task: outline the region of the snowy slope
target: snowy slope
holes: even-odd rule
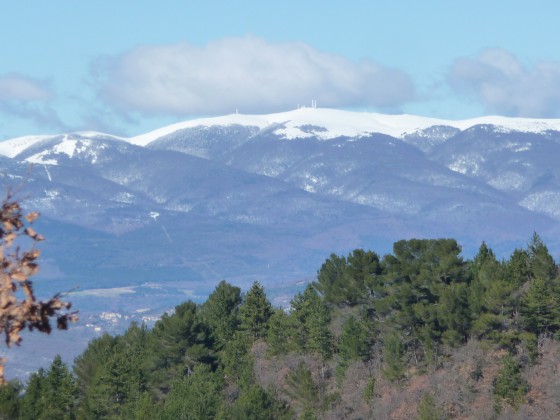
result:
[[[31,146],[42,141],[51,139],[57,136],[41,135],[35,136],[28,136],[20,137],[0,142],[0,154],[8,157],[13,158],[26,149]]]
[[[157,139],[183,129],[198,127],[223,126],[237,125],[258,127],[260,129],[270,128],[280,135],[287,139],[315,137],[327,140],[340,137],[354,137],[377,133],[389,135],[394,137],[401,138],[409,134],[435,126],[446,126],[464,130],[479,124],[490,124],[500,127],[505,131],[515,131],[539,133],[550,130],[560,131],[560,119],[533,119],[511,118],[492,116],[463,120],[446,120],[410,115],[392,115],[364,112],[355,112],[330,109],[301,108],[293,111],[264,115],[249,115],[235,114],[219,117],[192,120],[172,125],[128,139],[131,143],[144,146]]]
[[[40,135],[19,137],[0,142],[0,155],[6,156],[12,158],[17,156],[30,148],[59,139],[62,140],[57,149],[57,153],[63,153],[72,156],[76,148],[80,146],[75,142],[90,139],[94,141],[97,139],[124,140],[123,138],[107,134],[88,131],[90,132],[79,132],[60,135]],[[43,162],[41,155],[34,158],[30,158],[29,162],[45,164],[49,162]]]

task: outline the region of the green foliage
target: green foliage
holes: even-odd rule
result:
[[[534,233],[532,238],[528,245],[528,253],[531,271],[534,278],[541,278],[545,280],[553,280],[557,275],[557,268],[553,258],[550,254],[547,247],[537,233]]]
[[[0,386],[0,419],[3,420],[14,419],[18,417],[19,401],[19,395],[22,389],[22,385],[19,381],[15,380],[16,381],[11,381]]]
[[[91,347],[92,352],[86,351],[82,357],[77,359],[75,363],[75,370],[78,374],[78,383],[85,397],[81,405],[81,416],[101,418],[111,418],[132,417],[137,403],[148,388],[148,377],[145,366],[148,331],[144,326],[140,327],[133,322],[124,335],[110,340],[108,336],[104,336]]]
[[[318,272],[317,281],[314,285],[319,292],[323,295],[326,302],[338,305],[342,305],[353,306],[359,303],[363,303],[374,291],[378,285],[378,277],[382,271],[378,255],[371,251],[365,251],[360,249],[356,249],[346,258],[337,256],[333,254],[327,259]]]
[[[423,397],[418,406],[417,415],[418,420],[440,420],[445,419],[445,415],[441,407],[438,406],[434,398],[431,394],[427,393]]]
[[[269,321],[269,327],[267,336],[268,350],[269,354],[276,355],[285,354],[298,348],[298,342],[296,342],[296,328],[294,318],[290,316],[280,309],[276,309],[273,313]]]
[[[228,419],[237,420],[258,420],[289,419],[293,418],[290,414],[289,410],[272,395],[258,386],[252,386],[240,395],[240,396],[235,402],[232,407],[228,408],[228,412],[224,417]]]
[[[531,269],[531,263],[529,255],[527,251],[522,249],[515,249],[510,258],[507,264],[507,275],[508,279],[512,282],[515,287],[519,287],[529,281],[533,275]]]
[[[247,387],[253,384],[254,380],[253,367],[253,359],[250,353],[251,342],[247,335],[239,332],[226,344],[221,355],[221,360],[224,366],[224,377],[227,382],[236,384],[243,387]]]
[[[66,365],[61,360],[60,356],[56,356],[51,365],[47,371],[41,369],[36,373],[32,374],[29,379],[25,394],[21,401],[21,406],[19,412],[21,418],[53,419],[70,419],[75,418],[78,394],[74,377]]]
[[[221,392],[223,385],[223,380],[220,371],[212,372],[209,366],[204,364],[198,364],[190,375],[179,377],[174,381],[170,392],[166,400],[163,408],[164,418],[175,419],[206,419],[213,418],[218,411],[222,400]]]
[[[272,306],[266,296],[263,286],[259,282],[254,282],[251,288],[245,296],[244,301],[240,309],[241,328],[249,333],[252,337],[257,338],[265,337],[268,330],[268,324],[273,312]]]
[[[523,322],[526,329],[537,334],[547,331],[557,331],[560,327],[560,292],[558,284],[546,280],[538,276],[530,282],[528,290],[522,301],[522,308]]]
[[[376,380],[375,376],[372,376],[368,381],[364,390],[364,397],[365,401],[369,403],[373,398],[375,396],[376,386]]]
[[[318,353],[326,360],[332,355],[333,345],[333,341],[329,326],[331,320],[330,311],[312,285],[308,285],[303,293],[299,293],[292,299],[291,303],[292,309],[290,315],[294,328],[292,332],[295,341],[300,349]]]
[[[515,408],[519,406],[523,400],[524,396],[529,390],[526,380],[522,377],[520,364],[511,356],[507,354],[502,361],[502,367],[497,376],[493,382],[493,390],[495,395],[503,399]]]
[[[219,348],[227,343],[227,342],[233,335],[240,323],[239,314],[239,307],[242,301],[240,288],[231,285],[224,281],[221,281],[202,306],[200,312],[204,321],[210,328]]]
[[[445,321],[441,319],[441,314],[445,312],[440,306],[440,298],[445,288],[460,282],[466,281],[468,277],[466,266],[459,254],[461,249],[453,239],[439,239],[437,240],[419,240],[399,241],[394,244],[394,255],[388,255],[384,257],[383,263],[385,270],[385,296],[379,312],[384,315],[389,315],[392,320],[400,328],[406,330],[419,330],[426,325],[433,331],[434,338],[438,338],[443,330]],[[449,302],[455,303],[450,297]]]
[[[286,391],[291,398],[297,401],[306,409],[311,410],[315,410],[319,402],[319,394],[317,386],[313,380],[311,372],[302,361],[294,371],[289,373],[286,378]]]
[[[339,367],[337,370],[338,376],[343,376],[349,362],[355,360],[368,360],[371,353],[370,350],[370,338],[367,329],[362,320],[357,320],[352,314],[344,323],[342,327],[342,332],[339,341],[338,346],[340,361]]]
[[[391,332],[384,337],[383,342],[383,358],[384,366],[381,372],[384,374],[385,378],[391,381],[398,381],[404,378],[406,371],[406,365],[404,360],[405,350],[401,339],[396,332]]]
[[[215,355],[212,349],[214,343],[209,328],[202,320],[198,312],[199,310],[195,303],[189,301],[177,306],[174,313],[170,315],[165,314],[155,325],[148,338],[147,349],[147,355],[144,364],[149,375],[149,380],[152,389],[165,394],[169,389],[173,377],[179,374],[191,372],[198,363],[215,363]]]

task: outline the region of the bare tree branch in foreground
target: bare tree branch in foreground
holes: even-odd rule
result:
[[[9,348],[13,344],[19,345],[21,341],[20,332],[27,327],[30,331],[37,330],[47,334],[51,332],[51,318],[56,318],[57,329],[67,329],[69,322],[75,322],[77,318],[76,312],[68,312],[72,304],[62,301],[59,293],[46,302],[37,301],[33,292],[33,285],[29,278],[38,272],[40,266],[36,262],[41,252],[34,246],[45,238],[36,232],[30,225],[40,216],[36,211],[24,215],[20,204],[9,190],[0,208],[0,334],[4,334],[6,344]],[[4,374],[4,364],[7,359],[3,358],[0,361],[0,384],[5,383]],[[22,244],[27,250],[22,251]]]

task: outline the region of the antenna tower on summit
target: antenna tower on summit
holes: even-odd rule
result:
[[[314,99],[312,99],[311,107],[315,109],[316,107],[317,109],[317,101]]]

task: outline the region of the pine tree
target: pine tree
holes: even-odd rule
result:
[[[518,407],[522,401],[524,396],[529,389],[528,384],[521,374],[521,366],[512,356],[508,355],[502,359],[502,367],[497,376],[493,382],[494,393],[495,395],[504,399],[511,405],[515,407]]]
[[[22,385],[18,380],[13,380],[0,386],[0,419],[5,420],[13,419],[18,418],[18,413],[20,400],[19,399],[19,395],[22,389]]]
[[[542,278],[534,278],[531,282],[525,296],[523,297],[521,311],[525,328],[529,331],[539,334],[546,331],[557,331],[560,327],[560,305],[558,287],[552,288],[549,282]]]
[[[241,328],[249,333],[252,337],[256,338],[265,337],[268,329],[268,323],[273,312],[272,306],[266,296],[263,286],[259,282],[254,282],[251,288],[245,296],[243,303],[240,308],[240,316]]]
[[[289,396],[300,403],[303,406],[305,410],[312,412],[316,409],[319,401],[319,394],[317,386],[313,380],[311,372],[302,361],[294,371],[287,375],[286,380],[286,391]]]
[[[384,366],[382,370],[383,373],[386,378],[391,381],[398,381],[404,378],[406,370],[406,367],[404,359],[405,351],[402,341],[396,332],[391,332],[384,337],[383,344],[383,358]]]
[[[312,285],[308,285],[303,293],[298,293],[292,300],[292,309],[290,315],[294,325],[295,341],[302,350],[311,350],[321,354],[324,359],[329,358],[332,354],[332,335],[329,330],[330,320],[330,310],[322,300],[315,289]]]
[[[370,341],[368,335],[368,331],[361,320],[357,320],[352,314],[343,324],[338,347],[340,357],[344,363],[354,360],[366,360],[370,355]]]
[[[40,368],[38,372],[31,375],[27,385],[25,394],[21,401],[20,418],[54,419],[75,419],[78,394],[78,390],[75,383],[75,379],[68,368],[62,361],[60,356],[56,356],[47,371]]]
[[[58,354],[54,359],[49,369],[46,374],[45,381],[45,387],[46,399],[49,405],[44,409],[43,418],[69,419],[74,418],[77,404],[78,392],[75,378],[70,371],[65,363],[62,362],[61,358]]]
[[[268,350],[269,354],[274,355],[285,354],[298,348],[298,344],[295,342],[296,332],[295,322],[293,318],[287,314],[281,309],[275,309],[269,321],[269,326],[266,339],[268,346]]]
[[[233,335],[239,324],[239,307],[242,302],[241,293],[241,289],[231,285],[224,281],[221,281],[202,306],[200,312],[203,320],[211,328],[213,336],[216,340],[218,349],[225,345]]]
[[[557,275],[557,268],[553,258],[550,254],[547,247],[537,233],[534,233],[532,238],[528,246],[528,252],[531,270],[534,278],[541,278],[547,280],[553,280]]]
[[[215,417],[219,409],[222,399],[221,393],[223,386],[223,380],[220,371],[212,372],[210,366],[203,364],[199,364],[194,368],[193,373],[187,376],[178,377],[174,382],[163,408],[163,417],[167,419],[186,419],[201,420]]]
[[[293,418],[287,408],[269,393],[259,386],[255,385],[242,392],[231,408],[227,408],[228,413],[222,417],[234,420],[240,420],[289,419]]]

